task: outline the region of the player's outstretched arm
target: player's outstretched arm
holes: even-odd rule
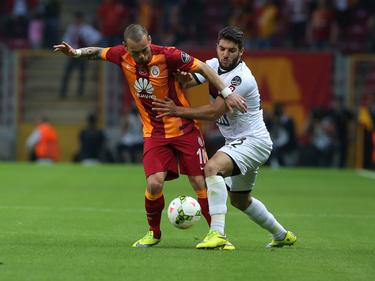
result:
[[[54,50],[52,51],[56,52],[60,52],[66,55],[67,56],[78,58],[83,58],[87,59],[96,60],[101,59],[101,56],[102,48],[98,47],[89,47],[77,49],[75,49],[68,44],[67,42],[63,41],[59,44],[53,46]]]
[[[224,99],[220,97],[217,97],[214,103],[197,107],[186,107],[178,106],[168,97],[163,100],[161,99],[153,99],[153,110],[158,112],[157,118],[161,118],[165,116],[178,116],[184,118],[190,119],[211,120],[216,120],[226,112],[226,107]]]
[[[230,88],[226,86],[217,73],[210,67],[205,63],[200,61],[199,66],[198,72],[206,78],[209,82],[215,86],[217,90],[219,90],[221,94],[225,99],[228,108],[231,113],[235,107],[236,108],[243,113],[247,111],[247,107],[246,100],[242,97],[236,93],[232,92]]]

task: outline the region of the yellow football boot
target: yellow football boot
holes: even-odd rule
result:
[[[292,246],[297,240],[297,236],[293,233],[291,231],[287,231],[287,232],[284,239],[282,240],[273,240],[265,247],[269,248],[273,248],[287,246]]]
[[[196,247],[198,249],[218,249],[229,250],[233,250],[236,248],[228,241],[226,236],[220,234],[218,231],[214,230],[210,230],[209,232],[203,240],[203,241],[197,244]]]
[[[134,243],[133,243],[132,247],[144,248],[148,248],[153,246],[159,243],[160,241],[160,239],[156,239],[153,234],[153,231],[148,231],[144,237],[138,240]]]

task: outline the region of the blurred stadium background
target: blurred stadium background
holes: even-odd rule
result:
[[[64,69],[67,58],[52,52],[52,45],[61,41],[64,33],[77,11],[84,12],[84,21],[101,32],[103,38],[97,45],[105,46],[121,42],[121,32],[128,23],[139,22],[148,28],[155,44],[176,46],[203,60],[215,54],[216,33],[226,24],[236,24],[246,32],[246,51],[244,58],[253,72],[259,84],[266,120],[271,127],[274,120],[273,111],[275,104],[282,104],[286,113],[294,121],[296,130],[295,159],[282,165],[299,166],[317,166],[363,168],[373,169],[375,165],[375,96],[375,30],[374,1],[356,0],[192,0],[147,0],[115,1],[93,0],[78,1],[72,0],[2,0],[0,7],[0,161],[24,161],[28,159],[25,141],[40,115],[47,115],[58,131],[62,162],[71,162],[78,149],[78,135],[89,113],[95,113],[107,137],[107,150],[116,155],[116,147],[121,137],[122,116],[131,110],[131,99],[122,75],[118,68],[108,63],[90,61],[86,67],[85,89],[82,96],[77,97],[75,91],[79,78],[76,72],[71,79],[67,97],[62,100],[59,95]],[[329,161],[322,163],[314,162],[314,151],[309,148],[325,142],[329,144]],[[207,90],[204,86],[188,92],[193,105],[208,103]],[[207,134],[215,129],[203,123]],[[117,162],[114,156],[107,158],[105,162]],[[336,101],[343,101],[339,108]]]

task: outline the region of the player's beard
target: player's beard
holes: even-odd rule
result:
[[[240,57],[239,55],[235,58],[234,58],[230,64],[224,65],[219,61],[220,67],[221,69],[226,70],[230,70],[234,68],[239,62],[240,61]]]

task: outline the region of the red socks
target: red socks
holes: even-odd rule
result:
[[[160,226],[162,211],[164,207],[164,198],[163,193],[157,194],[158,195],[153,195],[147,192],[146,191],[145,198],[145,206],[148,223],[150,227],[150,229],[154,234],[154,238],[159,239],[160,239],[161,235]]]
[[[207,196],[207,190],[205,187],[204,189],[197,191],[196,190],[197,198],[197,199],[201,207],[201,212],[203,216],[204,216],[208,224],[209,227],[211,223],[211,217],[209,213],[209,208]]]

